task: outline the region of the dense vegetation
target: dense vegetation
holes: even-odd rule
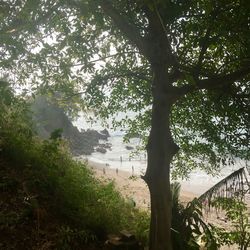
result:
[[[54,247],[58,249],[82,249],[86,243],[104,241],[109,233],[116,233],[124,229],[128,230],[136,235],[139,240],[146,242],[146,230],[148,226],[148,215],[135,209],[121,197],[114,187],[113,182],[105,184],[95,179],[91,171],[83,164],[74,160],[68,151],[67,146],[57,135],[49,140],[42,141],[34,135],[27,105],[24,100],[13,96],[10,88],[6,85],[5,87],[0,87],[0,164],[0,241],[0,249],[50,249]]]

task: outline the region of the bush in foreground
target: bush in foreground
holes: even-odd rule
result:
[[[15,97],[8,87],[4,89],[0,89],[1,100],[0,107],[2,111],[0,115],[0,143],[1,157],[9,162],[11,167],[10,171],[15,171],[26,197],[26,203],[35,211],[41,211],[37,214],[37,221],[41,216],[38,214],[42,211],[49,211],[55,220],[59,221],[60,226],[57,231],[58,240],[58,244],[72,246],[73,242],[79,240],[85,243],[89,241],[104,237],[111,232],[117,232],[123,229],[129,230],[137,235],[140,240],[146,240],[148,224],[148,215],[133,208],[122,198],[119,192],[115,190],[113,183],[105,184],[94,178],[92,172],[83,164],[72,159],[72,155],[68,152],[67,145],[58,137],[54,137],[49,140],[40,140],[34,135],[31,122],[29,116],[27,104],[22,100]]]

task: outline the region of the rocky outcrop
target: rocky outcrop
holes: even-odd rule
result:
[[[101,131],[99,132],[107,137],[110,137],[110,135],[107,129],[105,129]]]
[[[100,144],[98,140],[107,140],[108,137],[102,134],[97,131],[88,129],[89,130],[79,132],[77,128],[76,128],[78,132],[74,133],[64,136],[70,142],[72,153],[75,155],[80,155],[85,154],[83,155],[88,155],[94,152],[96,147],[105,149],[105,151],[101,153],[106,153],[106,149],[103,147],[104,143]]]
[[[112,234],[108,235],[108,238],[106,242],[105,243],[107,247],[107,249],[118,250],[124,250],[122,249],[131,250],[142,250],[144,249],[141,243],[136,239],[134,235],[124,230],[118,234],[116,235]]]
[[[134,148],[135,147],[129,146],[128,145],[124,147],[128,150],[133,150]]]
[[[96,152],[105,153],[107,152],[107,149],[111,150],[111,144],[109,143],[102,143],[98,145],[95,150]]]
[[[33,118],[37,133],[39,136],[45,139],[49,139],[52,132],[58,129],[62,129],[62,137],[69,141],[69,145],[71,150],[74,155],[88,155],[94,152],[95,148],[99,148],[99,152],[105,153],[107,148],[110,148],[110,145],[106,143],[99,144],[99,140],[106,140],[110,136],[108,131],[105,129],[100,132],[93,130],[89,129],[80,131],[74,126],[62,108],[53,103],[43,96],[38,96],[35,100],[31,107],[33,114]]]

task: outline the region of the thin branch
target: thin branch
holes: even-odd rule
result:
[[[209,22],[205,35],[202,39],[200,54],[199,53],[198,61],[196,67],[196,73],[200,73],[199,72],[202,66],[202,63],[204,59],[204,57],[210,44],[210,42],[209,38],[212,31],[212,26],[214,22],[214,21],[219,13],[220,12],[219,9],[215,9],[215,10],[211,12],[211,17],[209,18]],[[218,35],[212,38],[218,37],[220,36]]]
[[[136,78],[140,80],[148,81],[149,82],[153,80],[151,78],[146,76],[141,73],[137,72],[125,72],[117,75],[107,75],[102,78],[105,79],[111,79],[125,77],[129,77]]]
[[[107,59],[121,55],[130,54],[139,54],[139,52],[135,51],[130,51],[126,52],[121,52],[113,54],[103,57],[101,57],[97,59],[92,60],[86,63],[87,62],[82,63],[70,64],[66,64],[66,66],[71,67],[83,66],[85,65],[86,69],[90,64],[94,63],[104,61]],[[46,64],[49,66],[54,68],[58,68],[61,66],[59,65]]]
[[[161,16],[156,5],[155,4],[155,9],[161,25],[164,32],[165,33],[166,45],[168,48],[168,53],[169,55],[170,54],[173,67],[174,65],[175,70],[178,70],[179,66],[179,64],[177,58],[173,53],[173,52],[170,41],[169,42],[168,33],[169,33],[166,28],[163,21]],[[170,56],[168,55],[166,55],[168,56]]]
[[[100,57],[102,58],[95,59],[91,61],[87,62],[87,64],[90,64],[95,63],[101,61],[105,61],[107,59],[121,55],[130,54],[137,54],[140,52],[134,51],[130,51],[126,52],[121,52],[109,55],[105,57]],[[80,63],[76,64],[70,65],[72,67],[81,66],[85,64],[86,63]],[[59,67],[59,65],[56,66]]]
[[[126,73],[117,74],[111,75],[113,74],[103,76],[99,79],[102,80],[113,80],[117,78],[127,77],[138,78],[138,79],[150,82],[152,79],[149,77],[147,77],[141,73],[133,72],[124,72]],[[61,101],[66,101],[74,97],[75,96],[84,94],[88,91],[79,91],[81,92],[74,93],[68,96],[64,99]]]
[[[65,102],[76,96],[78,96],[86,93],[86,91],[82,91],[80,92],[74,93],[70,95],[69,94],[66,98],[59,100]]]
[[[152,79],[139,72],[123,72],[125,73],[115,74],[108,74],[101,77],[100,78],[99,80],[113,80],[118,78],[127,77],[136,78],[140,80],[147,81],[149,82],[153,80]],[[73,97],[79,95],[84,94],[88,91],[83,91],[75,93],[74,93],[69,96],[68,96],[63,100],[67,100]]]
[[[210,25],[207,30],[205,35],[202,40],[201,49],[198,60],[196,68],[196,69],[198,73],[200,69],[204,58],[204,56],[209,46],[209,38],[211,31],[211,25]]]

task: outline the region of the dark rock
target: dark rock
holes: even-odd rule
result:
[[[107,140],[108,137],[106,135],[102,134],[95,130],[88,129],[88,130],[83,133],[87,134],[87,136],[93,140],[97,141],[102,140]]]
[[[107,129],[105,129],[99,132],[102,134],[107,136],[105,137],[110,137],[110,135]]]
[[[112,144],[110,143],[102,143],[98,145],[101,147],[107,149],[111,149]]]
[[[96,150],[96,152],[104,153],[103,154],[107,152],[107,150],[106,149],[101,147],[97,147]]]
[[[131,146],[126,146],[124,147],[128,150],[133,150],[135,148]]]
[[[108,235],[108,240],[106,241],[106,245],[110,247],[107,249],[118,250],[125,250],[123,249],[130,250],[142,250],[143,248],[139,242],[136,239],[134,235],[126,231],[122,231],[118,234],[120,235]]]
[[[124,241],[135,240],[135,236],[128,231],[127,230],[124,230],[120,231],[120,233],[122,237],[122,238]]]
[[[33,117],[34,122],[36,126],[37,133],[41,138],[45,139],[49,139],[55,130],[61,129],[59,130],[62,131],[62,138],[63,138],[69,141],[69,146],[73,155],[89,155],[94,152],[94,148],[99,145],[99,140],[107,140],[109,136],[108,130],[103,130],[100,134],[98,131],[90,129],[86,130],[79,131],[72,123],[65,113],[63,109],[59,107],[54,103],[43,96],[37,97],[32,105]],[[106,146],[99,150],[105,153],[108,146]]]

